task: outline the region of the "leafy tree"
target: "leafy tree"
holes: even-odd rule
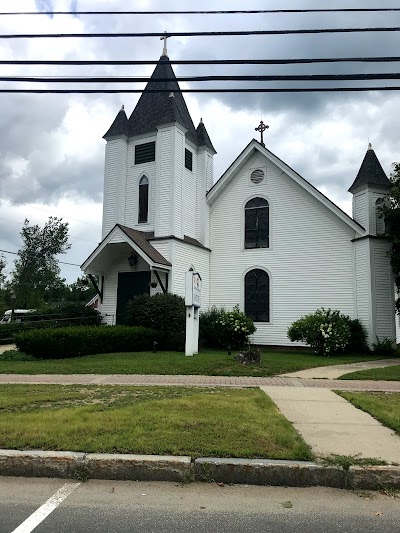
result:
[[[4,257],[5,256],[0,256],[0,316],[3,314],[7,307],[5,299],[6,291],[4,284],[5,284],[6,276],[5,271],[6,265],[6,261]]]
[[[72,302],[77,302],[86,303],[92,299],[95,296],[96,292],[89,278],[85,275],[81,276],[83,277],[78,277],[76,281],[66,287],[64,298],[65,301]]]
[[[61,218],[50,217],[43,227],[29,224],[29,220],[25,220],[21,233],[23,244],[22,248],[18,251],[18,258],[15,262],[15,266],[9,288],[15,293],[15,306],[23,308],[35,308],[47,302],[53,302],[61,299],[65,288],[65,279],[61,279],[57,255],[65,253],[70,247],[68,240],[68,223],[64,223]]]
[[[5,270],[6,266],[6,262],[5,257],[1,255],[0,258],[0,289],[3,289],[4,284],[6,277]]]
[[[400,315],[400,163],[393,163],[393,171],[390,176],[390,180],[392,185],[388,197],[382,200],[379,210],[381,215],[384,219],[385,223],[385,235],[391,243],[390,259],[392,268],[395,275],[395,281],[397,289],[396,312]]]

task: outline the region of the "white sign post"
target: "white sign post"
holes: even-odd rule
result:
[[[198,353],[199,325],[199,309],[201,305],[201,276],[197,273],[192,271],[186,272],[186,291],[185,295],[186,315],[186,332],[185,355],[187,356],[191,356]]]

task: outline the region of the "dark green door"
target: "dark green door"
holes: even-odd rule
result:
[[[150,271],[144,271],[142,272],[135,272],[119,273],[118,276],[117,309],[116,322],[118,324],[125,324],[125,314],[128,301],[137,295],[150,292]]]

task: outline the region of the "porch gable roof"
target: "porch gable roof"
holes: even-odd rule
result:
[[[127,227],[117,223],[114,227],[90,255],[81,266],[81,270],[86,270],[92,262],[99,254],[112,240],[116,233],[125,241],[132,246],[133,249],[137,251],[150,266],[155,267],[159,266],[169,270],[172,265],[161,253],[160,254],[148,240],[154,237],[153,232],[144,232]]]

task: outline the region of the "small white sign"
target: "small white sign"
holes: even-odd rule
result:
[[[200,274],[192,271],[186,272],[186,282],[185,305],[188,306],[193,306],[197,308],[201,307],[201,278]]]
[[[192,285],[193,297],[193,305],[196,307],[201,307],[201,278],[199,274],[197,273],[193,273]]]

